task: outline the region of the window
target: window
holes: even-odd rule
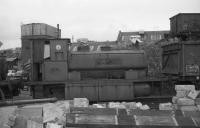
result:
[[[44,49],[44,59],[50,58],[50,43],[49,42],[45,42]]]
[[[159,35],[159,40],[163,39],[162,38],[162,35]]]
[[[122,41],[125,41],[125,37],[123,35],[122,37]]]

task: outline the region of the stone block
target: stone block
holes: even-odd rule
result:
[[[174,96],[172,98],[172,103],[176,104],[178,99],[178,97]]]
[[[125,109],[126,108],[125,105],[118,102],[109,102],[108,107],[111,108]]]
[[[142,110],[149,110],[151,108],[147,105],[143,105],[139,108]]]
[[[178,91],[176,90],[181,91],[188,91],[195,90],[195,85],[175,85],[175,90]]]
[[[124,104],[127,109],[137,109],[136,102],[124,102],[121,104]]]
[[[106,108],[106,104],[93,104],[92,107],[97,108]]]
[[[176,93],[176,97],[181,98],[186,97],[186,96],[189,92],[190,91],[185,91],[179,90],[181,91],[177,90]]]
[[[74,98],[74,107],[88,107],[89,105],[89,100],[86,98]]]
[[[159,110],[173,110],[173,106],[172,103],[160,103],[159,106]]]
[[[142,107],[142,103],[141,102],[137,102],[136,105],[137,109],[138,108]]]
[[[193,90],[192,90],[188,93],[187,97],[191,98],[192,99],[196,99],[197,95],[198,97],[199,91]]]
[[[183,111],[198,111],[198,108],[195,106],[182,106],[179,108]]]
[[[59,107],[58,108],[55,104],[49,103],[50,104],[45,104],[43,108],[43,123],[49,122],[52,121],[59,121],[62,117],[64,114],[64,110]]]
[[[185,98],[180,98],[177,100],[177,104],[180,105],[194,105],[195,103],[193,99]]]

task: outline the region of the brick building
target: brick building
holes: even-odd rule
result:
[[[117,38],[117,42],[122,43],[131,43],[133,37],[136,37],[143,42],[156,42],[161,40],[165,38],[169,35],[169,31],[143,31],[127,32],[122,32],[120,30]]]

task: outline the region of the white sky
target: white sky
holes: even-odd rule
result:
[[[21,45],[20,36],[20,24],[32,23],[34,22],[38,23],[42,22],[54,26],[59,23],[62,30],[62,37],[66,37],[71,38],[73,34],[75,39],[80,38],[87,38],[91,40],[103,41],[108,40],[117,40],[118,30],[125,31],[150,30],[169,30],[169,18],[178,13],[200,13],[200,0],[0,0],[0,39],[4,44],[1,49],[8,48],[13,48]]]

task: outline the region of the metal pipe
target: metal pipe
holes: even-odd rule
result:
[[[56,102],[57,100],[57,98],[46,98],[44,99],[37,99],[23,100],[12,100],[8,101],[10,100],[0,102],[0,107],[2,106],[6,106],[21,105],[28,104],[39,103],[52,102]]]
[[[59,29],[60,31],[59,25],[58,23],[57,26],[57,37],[59,40],[60,36],[60,32]]]

